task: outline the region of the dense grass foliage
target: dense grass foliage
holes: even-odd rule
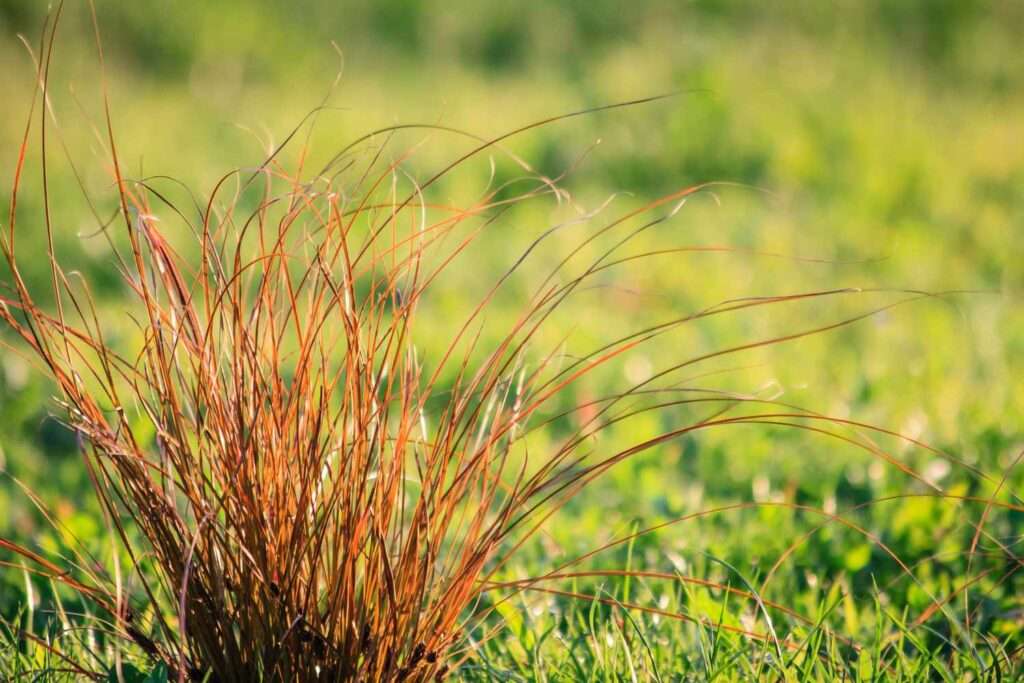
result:
[[[74,681],[85,669],[115,680],[162,680],[203,668],[225,681],[360,666],[368,676],[433,676],[443,666],[466,680],[1012,679],[1020,672],[1021,386],[1024,171],[1024,60],[1013,47],[1023,19],[1017,3],[871,1],[826,9],[782,1],[764,9],[728,2],[565,3],[516,12],[486,1],[471,12],[427,11],[414,3],[254,3],[227,1],[163,6],[164,30],[155,31],[145,3],[98,3],[120,169],[114,169],[89,11],[68,4],[53,51],[39,41],[43,4],[0,2],[0,63],[23,95],[0,121],[6,189],[21,168],[17,210],[0,222],[22,280],[4,272],[8,351],[0,361],[0,537],[15,541],[0,577],[0,677],[42,670]],[[670,99],[552,122],[488,145],[502,133],[555,114],[671,90]],[[27,108],[40,76],[16,30],[48,71],[47,99]],[[345,471],[333,459],[343,450],[360,454]],[[24,161],[15,154],[32,119]]]

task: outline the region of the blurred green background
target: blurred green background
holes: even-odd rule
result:
[[[565,170],[600,140],[565,183],[581,203],[592,208],[617,191],[610,215],[677,188],[704,181],[736,182],[695,200],[645,244],[649,247],[730,245],[742,253],[673,255],[609,280],[605,290],[582,295],[571,310],[577,353],[598,339],[730,298],[847,286],[880,290],[703,323],[667,337],[648,355],[629,359],[620,376],[593,380],[615,387],[667,362],[734,344],[841,320],[901,298],[894,290],[978,290],[898,307],[843,330],[707,364],[701,386],[768,395],[828,413],[880,424],[931,443],[996,478],[1009,471],[1004,501],[1021,492],[1024,475],[1009,468],[1024,443],[1024,313],[1024,50],[1024,4],[1011,0],[887,0],[749,3],[731,0],[423,3],[407,1],[154,0],[134,3],[97,0],[118,149],[130,173],[173,176],[202,197],[224,172],[253,164],[321,102],[344,61],[341,82],[316,122],[314,156],[322,159],[363,132],[394,123],[441,123],[488,137],[547,116],[654,94],[681,92],[668,100],[560,122],[513,139],[505,146],[551,176]],[[831,441],[780,429],[745,427],[686,439],[622,465],[578,499],[522,561],[525,574],[552,554],[581,552],[632,527],[740,500],[779,500],[843,510],[881,497],[922,490],[887,464]],[[103,540],[73,439],[54,418],[49,388],[17,353],[0,357],[0,466],[34,490],[89,544]],[[637,548],[650,568],[684,557],[694,573],[723,571],[700,560],[706,552],[757,575],[818,519],[790,509],[764,508],[714,516],[647,538]],[[58,33],[51,99],[63,139],[88,189],[112,208],[106,157],[94,131],[102,121],[98,62],[86,5],[70,1]],[[959,582],[979,505],[905,498],[849,513],[901,554],[940,595]],[[810,587],[839,582],[866,598],[876,581],[898,605],[928,605],[886,555],[850,529],[828,528],[800,546],[771,593],[791,605]],[[5,96],[0,122],[0,191],[6,204],[35,75],[20,33],[36,51],[46,2],[0,0],[0,69]],[[69,166],[57,163],[51,179],[59,252],[89,278],[106,310],[115,315],[124,292],[104,250],[76,237],[94,225]],[[471,303],[469,297],[551,222],[550,207],[519,211],[505,234],[482,240],[469,271],[449,279],[439,320]],[[993,486],[926,451],[889,441],[885,447],[949,492],[985,496]],[[0,484],[0,535],[56,546],[29,500],[6,477]],[[20,235],[42,235],[38,159],[30,159],[20,210]],[[462,139],[416,133],[406,140],[430,139],[413,165],[428,173],[469,146]],[[991,627],[1013,632],[1016,576],[998,585],[978,584],[994,606]],[[995,512],[986,529],[1010,545],[1021,539],[1021,515]],[[607,447],[673,424],[671,414],[636,422],[598,446]],[[465,168],[438,191],[463,196],[486,183],[487,163],[475,178]],[[45,262],[25,256],[24,265],[37,291],[48,287]],[[10,576],[0,603],[6,613],[21,599],[21,576]]]

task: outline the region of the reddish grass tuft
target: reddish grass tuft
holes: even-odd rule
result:
[[[616,253],[633,235],[672,216],[700,187],[685,188],[609,221],[562,261],[500,333],[478,331],[496,292],[531,252],[557,231],[545,232],[484,292],[468,317],[440,330],[418,328],[418,313],[443,275],[497,214],[513,204],[561,194],[555,182],[524,169],[526,189],[509,198],[508,187],[493,188],[462,208],[427,200],[436,181],[509,136],[484,141],[418,185],[404,171],[407,152],[392,160],[385,152],[392,128],[354,142],[316,175],[285,168],[276,151],[254,172],[233,172],[219,182],[193,221],[149,184],[123,176],[108,115],[107,134],[127,252],[111,251],[133,299],[127,306],[137,328],[133,341],[111,342],[85,286],[76,285],[54,256],[49,212],[44,216],[55,305],[45,311],[19,274],[16,201],[30,130],[21,149],[3,250],[14,283],[0,314],[57,383],[102,507],[132,564],[124,575],[106,576],[85,561],[70,569],[4,541],[42,572],[74,587],[115,617],[116,632],[171,668],[180,680],[211,674],[213,680],[429,680],[443,677],[465,630],[481,622],[480,596],[496,588],[549,590],[546,581],[584,575],[563,570],[525,582],[496,582],[493,577],[533,532],[574,494],[619,461],[695,430],[740,423],[789,424],[818,432],[824,417],[774,405],[765,413],[725,415],[744,400],[733,397],[686,398],[656,389],[653,380],[710,358],[824,331],[852,320],[680,361],[624,393],[572,405],[578,429],[548,453],[527,452],[523,436],[560,414],[580,379],[673,328],[702,317],[839,293],[832,291],[732,301],[625,336],[559,368],[554,353],[527,356],[544,322],[596,273],[624,262]],[[636,412],[622,403],[629,396],[654,398],[642,410],[708,404],[711,414],[613,453],[589,454],[588,438]],[[156,216],[176,213],[192,228],[195,239],[186,256],[176,253]],[[565,272],[571,257],[613,230],[628,234],[575,275]],[[448,338],[447,351],[425,363],[415,341]],[[45,91],[54,36],[51,29],[38,72]],[[46,116],[42,111],[40,130],[45,174]],[[864,439],[857,444],[882,457],[884,453]]]

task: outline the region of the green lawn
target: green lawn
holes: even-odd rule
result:
[[[833,435],[767,423],[698,431],[625,461],[587,487],[501,573],[503,582],[541,576],[591,550],[660,526],[573,566],[583,576],[548,579],[523,592],[495,592],[492,622],[465,636],[456,678],[473,681],[736,680],[1015,680],[1024,674],[1023,469],[1016,463],[1024,447],[1024,96],[1024,6],[1009,0],[872,0],[860,3],[743,3],[731,0],[535,3],[517,6],[492,0],[435,6],[401,0],[289,3],[271,0],[98,2],[114,130],[126,175],[149,177],[181,206],[204,199],[221,174],[256,164],[316,107],[326,104],[282,156],[291,165],[310,130],[308,168],[318,168],[349,140],[393,124],[438,124],[488,139],[546,117],[659,94],[670,98],[558,121],[510,138],[431,189],[434,201],[463,200],[520,175],[511,154],[561,182],[574,202],[534,201],[502,215],[435,289],[423,315],[439,331],[465,317],[480,295],[547,228],[592,209],[600,213],[555,235],[503,288],[482,332],[483,346],[503,332],[542,275],[606,220],[695,183],[717,182],[632,242],[625,253],[666,252],[607,272],[557,315],[536,342],[538,354],[556,346],[569,360],[617,337],[730,300],[830,290],[836,295],[716,316],[681,327],[575,388],[566,405],[625,388],[664,366],[865,317],[824,332],[701,360],[670,379],[686,389],[776,400],[893,433],[833,424]],[[95,227],[116,209],[103,144],[102,89],[86,4],[69,1],[57,36],[51,89],[50,196],[59,257],[88,280],[110,330],[131,334],[122,312],[126,290]],[[56,557],[69,541],[36,508],[23,483],[79,542],[108,563],[115,550],[50,387],[5,329],[0,384],[0,534]],[[21,627],[96,665],[113,666],[113,646],[80,601],[27,574],[1,549],[0,610],[0,680],[61,680],[62,662],[19,634]],[[36,73],[19,33],[36,46],[46,3],[0,0],[0,65],[6,97],[0,120],[0,189],[6,206]],[[39,139],[34,137],[18,206],[22,262],[30,288],[44,293],[51,285],[43,250]],[[421,181],[476,144],[463,134],[412,127],[389,140],[389,155],[417,146],[407,168]],[[593,440],[593,453],[612,452],[703,410],[684,406],[627,420]],[[575,427],[558,420],[531,438],[530,450],[542,453]],[[126,652],[125,680],[159,680],[142,653]],[[419,341],[427,363],[444,349],[445,334]],[[190,236],[179,234],[175,245],[188,254]],[[49,679],[20,673],[49,667]]]

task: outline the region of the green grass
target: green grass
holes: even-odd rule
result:
[[[469,638],[475,655],[456,671],[459,681],[746,681],[757,680],[818,681],[1017,680],[1023,674],[1012,637],[989,634],[978,642],[981,652],[954,646],[952,654],[948,642],[909,626],[908,615],[876,594],[856,605],[845,582],[837,582],[831,589],[802,597],[801,602],[818,604],[808,623],[791,631],[792,645],[786,648],[770,640],[755,642],[726,628],[735,623],[736,597],[725,590],[704,591],[683,585],[662,590],[639,580],[628,598],[622,585],[598,584],[588,589],[594,599],[562,599],[549,595],[510,603],[500,613],[507,616],[502,635],[479,642]],[[124,681],[168,681],[164,665],[154,666],[138,653],[103,643],[102,626],[91,620],[59,615],[35,632],[34,636],[48,645],[28,641],[14,630],[29,617],[4,624],[0,639],[0,673],[10,681],[26,675],[41,681],[80,680],[67,663],[105,661],[109,666],[109,681],[119,680],[115,660],[120,658]],[[874,638],[855,646],[828,627],[863,629],[865,621]],[[696,606],[712,615],[706,622],[688,622],[669,615],[689,614]],[[628,599],[649,601],[647,612],[621,607]],[[50,650],[56,646],[67,659],[54,656]],[[568,590],[583,590],[574,583]]]
[[[709,180],[733,181],[766,190],[727,186],[688,204],[671,224],[640,240],[635,249],[728,245],[743,251],[669,254],[626,276],[608,275],[563,320],[570,354],[609,334],[737,297],[840,287],[880,288],[756,315],[703,322],[669,337],[626,367],[639,378],[656,362],[841,320],[902,298],[896,289],[979,292],[905,304],[856,325],[700,368],[706,388],[765,396],[909,433],[989,475],[989,481],[929,451],[879,436],[888,453],[940,485],[944,498],[877,458],[810,433],[758,425],[692,435],[617,467],[566,508],[500,578],[509,582],[536,575],[636,529],[749,501],[755,505],[695,517],[589,559],[580,571],[634,568],[714,582],[716,589],[665,579],[583,577],[549,584],[590,600],[532,591],[514,596],[493,618],[497,630],[457,671],[465,680],[1012,680],[1020,677],[1024,601],[1017,561],[1024,513],[1012,507],[986,509],[986,499],[1019,507],[1024,478],[1015,461],[1024,441],[1024,308],[1024,59],[1015,48],[1023,20],[1015,3],[875,1],[828,11],[792,1],[766,11],[731,2],[643,2],[627,13],[604,1],[510,12],[489,1],[476,12],[430,13],[399,2],[355,3],[344,17],[334,3],[312,3],[309,13],[290,13],[279,4],[176,2],[162,31],[143,7],[98,4],[110,50],[111,97],[122,151],[133,174],[164,173],[200,189],[226,168],[259,160],[270,134],[277,142],[322,98],[338,66],[331,38],[346,52],[344,83],[318,121],[313,147],[327,154],[359,133],[394,122],[443,122],[486,137],[549,114],[676,89],[684,93],[666,102],[562,123],[509,142],[509,148],[549,175],[562,171],[602,139],[566,183],[580,203],[593,209],[616,191],[613,209],[623,211],[671,188]],[[6,473],[26,483],[92,552],[109,558],[112,548],[70,436],[52,417],[51,389],[19,355],[0,357],[0,461]],[[18,568],[0,573],[0,610],[5,620],[0,679],[62,664],[16,631],[57,637],[71,659],[97,657],[113,667],[115,647],[58,612],[52,586],[34,582],[35,609]],[[99,120],[95,62],[83,9],[72,3],[58,48],[54,106],[73,157],[91,169],[99,158],[89,125]],[[34,71],[14,32],[36,39],[41,15],[34,2],[0,2],[0,65],[19,98],[0,118],[1,187],[7,189]],[[466,310],[480,272],[494,272],[560,213],[539,204],[519,210],[483,241],[431,312],[440,324]],[[50,179],[62,199],[53,210],[67,237],[57,248],[95,284],[106,317],[116,319],[124,293],[102,251],[69,236],[91,227],[71,173],[63,168]],[[50,527],[10,478],[0,483],[0,534],[58,553],[68,539]],[[724,585],[786,607],[810,624],[768,607],[774,629],[793,638],[789,647],[745,637],[716,624],[766,633],[767,622],[756,602],[722,590]],[[426,175],[461,142],[410,132],[409,144],[428,138],[417,163]],[[609,450],[661,425],[652,417],[633,420],[594,445]],[[464,196],[485,186],[491,168],[486,160],[439,191]],[[580,400],[622,385],[622,376],[599,376],[579,390]],[[100,167],[82,181],[102,196],[109,180]],[[619,606],[618,602],[694,616],[697,623]],[[513,282],[501,304],[511,313],[525,288]],[[811,508],[834,512],[872,535],[824,518]],[[41,258],[29,278],[44,289],[49,275]],[[542,253],[522,276],[525,283],[549,263]],[[41,197],[26,189],[25,214],[38,213]],[[951,600],[921,624],[934,596]],[[579,231],[552,245],[553,256],[571,246]],[[496,183],[516,173],[498,158]],[[128,650],[127,661],[148,673],[145,658]],[[63,594],[67,614],[85,609]],[[970,552],[980,519],[987,533]],[[880,544],[906,564],[912,579]]]

